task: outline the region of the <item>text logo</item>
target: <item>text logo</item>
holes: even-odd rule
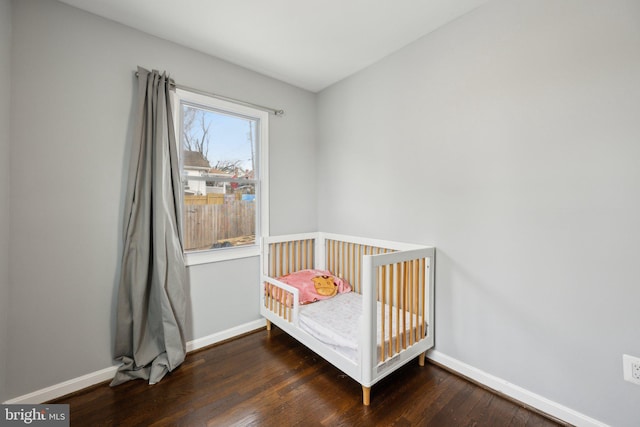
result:
[[[0,422],[0,427],[9,426],[56,426],[58,427],[69,426],[69,405],[63,404],[54,404],[50,405],[1,405]]]

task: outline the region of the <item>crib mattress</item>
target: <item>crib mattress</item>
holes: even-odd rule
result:
[[[358,347],[363,304],[361,294],[350,292],[337,295],[333,298],[306,305],[301,305],[299,313],[299,324],[300,328],[343,355],[354,363],[358,363],[359,357]],[[395,342],[397,331],[397,318],[402,319],[403,313],[405,317],[405,334],[414,333],[422,317],[401,310],[399,318],[395,314],[395,308],[393,308],[394,313],[391,326],[392,336],[389,340],[389,319],[387,314],[385,322],[385,347],[387,349],[390,341]],[[377,331],[381,330],[382,318],[382,304],[378,301],[377,308],[377,317],[378,327]],[[381,345],[382,339],[378,331],[377,336],[378,360],[380,360]],[[389,306],[385,304],[385,316],[388,312]],[[413,324],[413,331],[409,326]]]

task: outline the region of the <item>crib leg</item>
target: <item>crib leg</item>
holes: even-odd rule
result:
[[[419,366],[424,366],[425,364],[425,360],[426,352],[424,352],[419,355]]]
[[[370,404],[370,395],[371,387],[362,386],[363,396],[363,403],[365,406],[369,406]]]
[[[270,320],[266,320],[266,327],[267,331],[271,331],[272,325]]]

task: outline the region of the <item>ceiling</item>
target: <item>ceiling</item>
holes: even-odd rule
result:
[[[311,91],[316,92],[372,64],[413,41],[487,2],[487,0],[189,0],[59,0],[68,4],[151,34],[197,50]]]

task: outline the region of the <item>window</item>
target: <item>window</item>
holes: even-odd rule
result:
[[[200,94],[177,89],[174,101],[174,113],[178,144],[183,191],[183,241],[187,265],[197,264],[259,255],[260,235],[268,234],[268,181],[268,113],[252,108]]]

